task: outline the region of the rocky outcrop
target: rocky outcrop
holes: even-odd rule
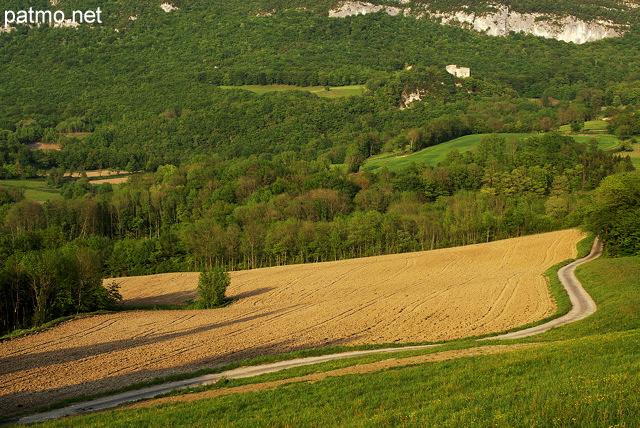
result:
[[[160,6],[160,8],[162,8],[164,12],[168,13],[175,10],[179,10],[179,8],[172,5],[173,4],[167,3],[162,3]]]
[[[402,9],[397,7],[377,5],[370,3],[355,1],[347,1],[340,4],[338,8],[329,11],[329,17],[342,18],[349,16],[379,12],[379,11],[383,10],[390,15],[394,16],[402,13]]]
[[[428,91],[425,89],[417,89],[411,92],[404,91],[401,95],[402,101],[400,109],[404,109],[409,107],[413,102],[420,101],[422,100],[424,96],[428,94]]]
[[[65,19],[64,21],[60,22],[54,22],[53,25],[54,28],[77,28],[81,25],[79,23],[74,21],[70,19]]]
[[[586,22],[572,16],[561,17],[538,14],[523,14],[510,10],[505,6],[498,6],[496,12],[483,15],[477,15],[472,12],[460,11],[454,14],[434,13],[428,13],[433,18],[440,19],[442,24],[456,24],[460,23],[467,24],[476,31],[480,31],[495,36],[506,36],[512,31],[516,33],[520,32],[579,44],[611,37],[619,37],[622,33],[618,26],[610,22],[602,21]]]
[[[624,31],[620,26],[608,21],[600,21],[587,22],[572,16],[560,16],[529,13],[525,14],[514,11],[503,5],[494,5],[494,12],[479,14],[466,10],[450,13],[433,12],[426,9],[421,10],[380,5],[358,1],[346,1],[339,4],[336,8],[329,11],[329,16],[340,18],[354,15],[372,13],[383,11],[393,16],[401,14],[418,18],[429,18],[437,20],[442,24],[461,25],[495,36],[505,36],[512,32],[518,32],[580,44],[605,38],[618,37],[622,35]]]

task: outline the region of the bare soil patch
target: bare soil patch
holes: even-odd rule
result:
[[[101,169],[103,170],[85,171],[87,178],[104,177],[127,175],[132,174],[132,172],[124,171],[116,171],[105,169]],[[66,174],[67,176],[76,177],[81,177],[83,173],[76,172],[72,173]]]
[[[239,300],[226,308],[207,311],[138,311],[79,318],[38,334],[0,343],[0,414],[7,414],[74,396],[108,390],[143,380],[215,366],[256,356],[331,345],[352,345],[375,343],[438,341],[496,332],[544,318],[555,310],[542,273],[555,263],[576,256],[575,244],[584,236],[580,231],[568,230],[483,244],[425,252],[411,253],[323,263],[275,267],[233,273],[228,296]],[[193,293],[197,285],[197,274],[153,276],[158,288],[150,286],[147,278],[124,280],[121,291],[124,298],[131,302],[162,297],[164,303],[182,303],[186,294]]]
[[[125,183],[128,179],[130,177],[126,176],[124,177],[111,178],[105,179],[91,180],[90,184],[102,184],[106,183],[117,184]]]
[[[36,143],[32,143],[27,146],[29,149],[34,150],[38,150],[49,151],[54,150],[58,151],[62,150],[62,146],[58,144]]]
[[[123,303],[133,305],[160,305],[183,304],[189,300],[193,300],[198,297],[197,288],[199,273],[195,272],[179,272],[174,273],[106,279],[102,282],[106,284],[116,281],[120,286],[120,292],[123,298]]]

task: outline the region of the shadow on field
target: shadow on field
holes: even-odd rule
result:
[[[198,295],[197,290],[191,290],[164,294],[156,296],[138,298],[123,300],[121,304],[125,307],[129,305],[135,306],[140,305],[184,305],[189,301],[197,299]],[[267,293],[275,289],[275,287],[264,287],[253,290],[228,296],[228,298],[236,300],[239,299],[247,298]]]
[[[251,297],[270,292],[271,291],[277,289],[274,287],[262,287],[264,288],[259,288],[249,291],[246,292],[233,295],[229,295],[228,298],[233,299],[241,299]]]
[[[128,305],[184,305],[188,300],[193,300],[198,297],[197,291],[193,290],[188,291],[176,292],[150,297],[145,297],[123,300],[121,304],[126,307]]]
[[[155,370],[141,370],[131,373],[112,376],[105,375],[102,379],[86,382],[80,382],[67,386],[36,391],[28,391],[13,393],[9,395],[0,395],[0,421],[4,418],[19,412],[28,412],[69,398],[115,390],[131,384],[182,373],[188,373],[205,368],[213,368],[248,359],[279,353],[296,351],[320,347],[344,345],[344,340],[329,342],[321,341],[303,346],[295,346],[292,339],[265,345],[254,347],[210,357],[205,357],[181,366]],[[3,389],[0,385],[0,394]],[[143,366],[145,362],[141,362]]]
[[[183,331],[166,334],[155,334],[152,328],[147,335],[91,345],[75,347],[71,346],[65,349],[60,349],[42,352],[10,356],[0,358],[0,376],[24,370],[31,370],[52,365],[65,363],[82,359],[94,357],[98,355],[130,349],[150,343],[157,343],[214,329],[278,314],[287,310],[283,309],[218,323],[214,323]],[[74,335],[67,338],[70,343],[78,336]],[[63,337],[60,341],[64,341]],[[0,386],[0,394],[2,389]]]

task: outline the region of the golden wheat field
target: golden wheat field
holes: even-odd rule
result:
[[[576,243],[584,236],[578,230],[568,230],[463,247],[313,264],[285,266],[234,272],[227,296],[238,300],[227,307],[213,310],[137,311],[81,317],[36,334],[0,343],[0,415],[40,406],[73,396],[110,390],[138,381],[215,366],[251,357],[308,348],[336,345],[438,341],[496,332],[542,319],[555,311],[542,273],[549,267],[576,254]],[[195,297],[198,273],[177,273],[120,279],[122,296],[128,303],[180,303]]]

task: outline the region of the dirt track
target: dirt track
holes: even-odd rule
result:
[[[293,383],[321,381],[329,377],[369,373],[394,368],[474,356],[498,354],[540,346],[537,342],[528,344],[498,345],[446,351],[411,357],[390,358],[371,363],[358,364],[325,372],[318,372],[308,375],[235,387],[208,390],[201,392],[161,398],[152,398],[160,394],[181,389],[213,384],[224,378],[229,379],[248,378],[301,366],[318,364],[323,362],[346,359],[358,356],[396,352],[400,349],[404,351],[430,348],[443,346],[438,344],[410,346],[399,348],[385,348],[373,350],[363,350],[286,360],[254,366],[247,366],[179,381],[170,382],[135,390],[127,391],[72,404],[61,408],[25,416],[9,421],[18,424],[34,423],[54,420],[69,416],[83,415],[117,408],[121,410],[131,408],[151,407],[167,403],[187,402],[232,394],[259,391]]]
[[[228,295],[240,299],[229,307],[213,311],[173,311],[133,312],[82,318],[68,322],[42,333],[0,344],[0,412],[6,414],[76,395],[111,389],[140,380],[217,365],[253,356],[328,345],[444,340],[498,331],[540,319],[554,311],[542,273],[549,266],[576,255],[575,244],[583,235],[575,230],[457,248],[308,265],[287,266],[234,273]],[[150,278],[124,282],[122,296],[131,300],[155,297],[180,302],[196,287],[197,274],[188,275],[163,291],[139,285]]]
[[[486,338],[487,340],[500,339],[515,339],[533,336],[557,327],[578,321],[587,317],[596,312],[597,306],[595,302],[582,286],[574,273],[576,267],[582,264],[598,258],[602,253],[602,244],[597,237],[592,246],[590,254],[563,267],[558,270],[558,276],[569,296],[572,307],[570,311],[565,315],[542,324],[537,325],[533,327],[501,335]]]
[[[266,390],[289,384],[301,382],[317,382],[330,377],[377,372],[384,370],[412,365],[443,361],[460,358],[495,354],[533,348],[541,345],[535,343],[530,344],[498,345],[449,351],[411,357],[387,359],[372,363],[361,364],[335,370],[279,380],[222,389],[216,389],[195,393],[148,400],[122,407],[121,409],[146,408],[169,403],[189,402],[233,394]]]

